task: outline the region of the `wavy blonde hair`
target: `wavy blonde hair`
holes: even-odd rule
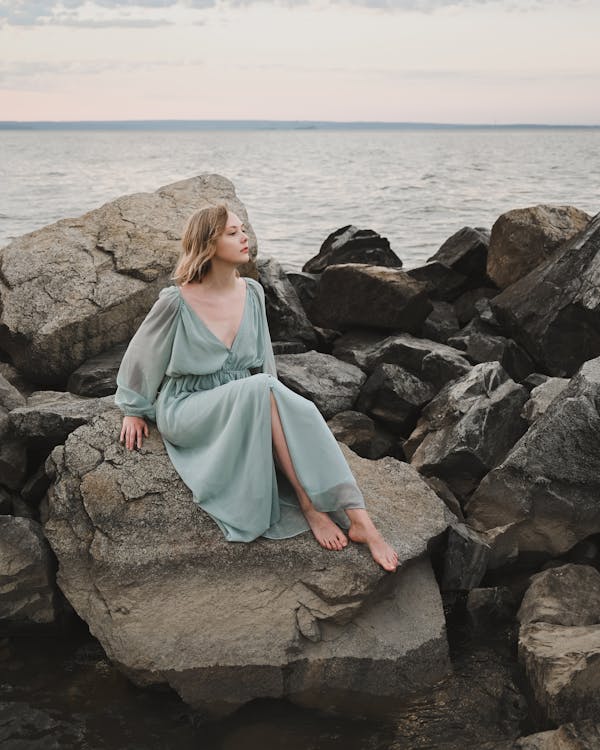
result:
[[[182,249],[172,277],[173,281],[179,285],[193,281],[201,281],[211,267],[211,260],[217,249],[216,243],[218,238],[226,230],[229,209],[224,203],[195,211],[189,218],[186,224],[182,239]]]

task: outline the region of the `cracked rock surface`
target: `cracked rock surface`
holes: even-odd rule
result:
[[[16,239],[0,251],[0,348],[8,353],[16,368],[34,383],[63,386],[69,375],[86,360],[115,345],[129,340],[156,298],[159,290],[167,284],[180,250],[180,240],[186,220],[193,211],[219,202],[226,202],[248,226],[246,212],[229,180],[216,174],[205,174],[165,186],[152,193],[139,193],[121,197],[77,218],[65,219]],[[256,237],[249,227],[250,259],[256,258]],[[246,274],[249,269],[244,265],[239,271]]]
[[[411,467],[388,456],[376,462],[361,458],[340,444],[377,525],[398,551],[401,565],[395,574],[388,574],[375,564],[364,546],[353,544],[340,553],[323,550],[308,532],[288,540],[259,539],[249,544],[227,543],[216,525],[194,502],[170,463],[157,430],[153,428],[142,449],[129,453],[119,444],[120,414],[115,410],[102,413],[69,435],[65,445],[54,448],[46,467],[55,480],[49,491],[48,517],[43,529],[60,563],[56,582],[111,658],[137,685],[168,684],[191,706],[209,716],[223,716],[256,697],[287,697],[306,706],[323,707],[323,694],[327,693],[328,706],[342,710],[359,696],[401,696],[426,687],[449,672],[449,658],[441,599],[428,557],[428,546],[444,532],[451,517],[442,502]]]

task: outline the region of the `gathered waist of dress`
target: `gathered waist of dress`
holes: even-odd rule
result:
[[[165,376],[161,389],[169,391],[171,395],[178,396],[183,393],[192,393],[197,391],[208,390],[235,380],[238,380],[250,376],[252,372],[247,368],[240,369],[222,369],[213,373],[199,374],[189,374],[178,376]]]

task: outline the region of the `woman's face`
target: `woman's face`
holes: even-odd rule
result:
[[[229,212],[226,226],[224,232],[217,238],[215,257],[227,262],[238,264],[246,262],[249,258],[248,239],[247,235],[244,230],[244,225],[234,213]]]

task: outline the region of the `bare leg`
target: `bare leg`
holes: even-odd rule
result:
[[[327,514],[316,510],[312,502],[297,478],[285,437],[275,399],[271,392],[272,435],[275,460],[291,483],[297,495],[300,506],[315,537],[322,547],[332,550],[342,550],[348,543],[347,538],[342,531]]]
[[[373,559],[387,571],[395,571],[398,564],[398,556],[396,552],[383,538],[381,534],[376,528],[368,514],[366,509],[346,509],[345,511],[351,523],[348,535],[352,541],[360,543],[366,543],[370,550]]]

